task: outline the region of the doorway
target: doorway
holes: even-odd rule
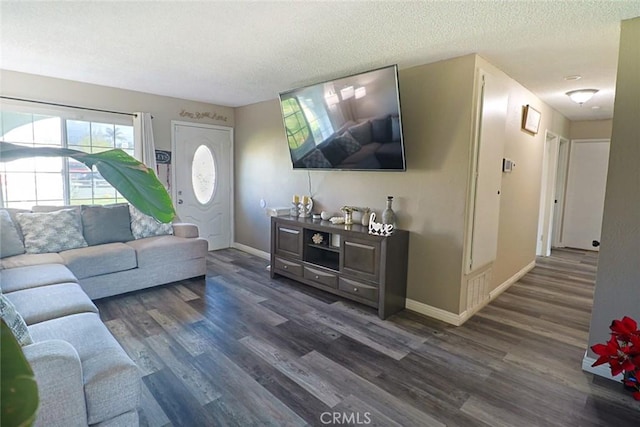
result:
[[[208,241],[209,251],[231,247],[233,224],[233,129],[228,127],[208,125],[186,122],[172,121],[172,149],[174,160],[173,196],[177,214],[181,221],[192,223],[198,226],[200,236]]]

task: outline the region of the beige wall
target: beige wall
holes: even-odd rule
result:
[[[494,266],[494,288],[535,259],[536,240],[544,129],[548,129],[568,138],[569,122],[512,79],[475,54],[399,71],[407,172],[292,171],[277,99],[236,109],[236,242],[269,252],[269,220],[259,206],[261,197],[271,206],[288,206],[292,195],[308,193],[308,173],[311,178],[311,194],[321,209],[336,211],[344,204],[370,207],[380,213],[387,195],[393,195],[400,228],[411,231],[408,286],[408,298],[456,314],[461,313],[464,230],[471,136],[474,76],[477,65],[499,77],[509,89],[509,109],[506,136],[505,156],[512,158],[517,166],[513,173],[503,177],[498,256]],[[533,137],[520,130],[522,107],[530,103],[542,112],[541,132]]]
[[[615,103],[604,211],[601,243],[590,331],[589,346],[608,340],[611,321],[627,315],[640,322],[640,264],[638,260],[640,252],[640,170],[637,163],[640,158],[640,101],[640,85],[638,79],[640,72],[640,53],[637,42],[640,38],[640,18],[622,21]],[[591,351],[590,356],[595,357]]]
[[[8,96],[101,109],[129,112],[150,112],[153,116],[154,138],[157,149],[171,150],[171,120],[178,120],[220,125],[234,127],[234,112],[233,108],[132,91],[66,80],[52,78],[4,70],[0,70],[0,94]],[[193,113],[216,113],[220,116],[225,116],[228,120],[194,119],[180,116],[182,110]]]
[[[606,120],[575,121],[571,121],[569,136],[570,139],[607,139],[611,138],[613,121],[610,119]]]
[[[504,157],[512,159],[515,163],[512,173],[503,174],[502,181],[498,243],[498,254],[493,266],[491,290],[496,288],[535,260],[539,213],[540,195],[542,179],[542,167],[545,138],[545,131],[549,130],[559,136],[568,137],[570,124],[566,118],[543,102],[520,84],[482,58],[478,56],[478,67],[490,73],[508,88],[509,98],[505,138]],[[522,108],[528,104],[541,112],[540,130],[535,136],[521,130]]]

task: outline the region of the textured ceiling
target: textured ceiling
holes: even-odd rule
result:
[[[396,63],[401,69],[471,53],[478,53],[511,76],[570,119],[612,118],[615,86],[620,20],[640,16],[640,1],[498,1],[486,2],[464,1],[365,2],[355,1],[280,1],[276,2],[218,1],[38,2],[1,0],[0,5],[0,68],[230,106],[240,106],[278,97],[279,92],[299,86]],[[585,87],[601,89],[593,99],[581,107],[571,102],[564,93],[568,90]],[[584,76],[580,81],[565,81],[562,77],[577,74]]]

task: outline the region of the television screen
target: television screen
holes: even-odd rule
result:
[[[394,65],[281,93],[280,102],[287,141],[294,169],[378,170],[393,171],[402,171],[406,169],[402,130],[397,67]]]

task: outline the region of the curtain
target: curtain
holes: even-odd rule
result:
[[[137,112],[133,120],[134,124],[135,152],[138,159],[157,174],[158,174],[155,155],[155,148],[152,125],[152,118],[151,113]]]

